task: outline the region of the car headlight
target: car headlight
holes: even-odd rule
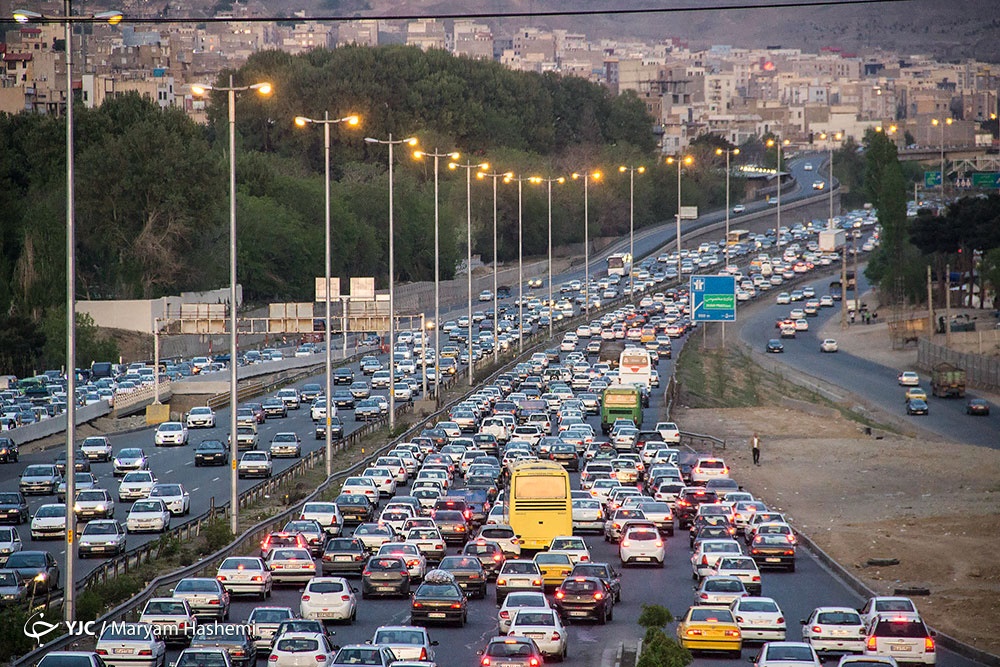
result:
[[[81,506],[79,503],[75,503],[74,506],[74,512],[78,512],[81,511]]]

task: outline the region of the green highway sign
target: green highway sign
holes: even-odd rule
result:
[[[924,171],[924,187],[930,188],[931,187],[940,187],[942,183],[941,171]]]
[[[693,275],[690,281],[690,289],[693,319],[697,321],[736,321],[736,286],[735,277],[731,275]]]
[[[1000,172],[985,172],[981,173],[975,173],[971,174],[971,185],[973,188],[986,189],[1000,189]]]

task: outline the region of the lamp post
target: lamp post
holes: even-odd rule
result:
[[[334,119],[330,119],[328,110],[322,119],[314,119],[303,116],[296,116],[294,121],[297,126],[304,127],[309,124],[322,124],[324,132],[324,148],[325,170],[324,174],[325,196],[325,365],[325,436],[326,476],[332,475],[332,441],[331,426],[332,416],[330,408],[332,401],[332,389],[331,314],[331,219],[330,184],[330,126],[345,122],[353,126],[359,124],[359,116],[353,115]],[[345,326],[344,332],[345,340],[347,334]]]
[[[584,309],[585,315],[589,320],[589,305],[590,299],[589,284],[589,181],[592,179],[596,181],[600,179],[602,175],[599,171],[574,172],[571,177],[575,180],[582,178],[584,182],[584,192],[585,196],[584,209],[584,239],[585,261],[585,277],[583,286],[584,298]]]
[[[944,143],[944,132],[945,126],[953,124],[954,120],[951,118],[940,120],[935,118],[931,120],[932,125],[940,127],[940,163],[941,185],[941,199],[944,200],[945,190],[944,186],[945,182],[945,166]]]
[[[28,10],[16,10],[12,13],[15,21],[22,24],[42,20],[55,20],[64,22],[66,49],[66,283],[67,328],[66,349],[67,398],[66,405],[66,543],[65,556],[66,560],[63,608],[65,621],[73,621],[75,614],[74,562],[75,514],[74,510],[75,484],[74,474],[75,468],[76,358],[75,350],[76,334],[75,309],[75,208],[74,143],[72,65],[72,22],[106,22],[114,26],[121,22],[123,15],[120,11],[109,11],[85,15],[71,15],[71,0],[64,0],[64,14],[60,16],[51,16]]]
[[[532,177],[516,177],[511,173],[504,179],[505,183],[516,182],[518,187],[518,352],[523,352],[523,240],[523,212],[522,187],[524,182],[532,182]]]
[[[365,137],[365,142],[388,146],[389,209],[388,226],[388,245],[389,249],[388,264],[389,317],[388,322],[389,344],[389,368],[390,372],[389,391],[389,426],[391,432],[395,426],[395,401],[394,397],[395,389],[394,340],[394,217],[394,192],[393,183],[394,145],[404,145],[415,146],[418,140],[414,137],[400,140],[393,140],[391,132],[386,140],[369,137]]]
[[[677,272],[678,281],[682,275],[682,264],[681,251],[682,247],[681,230],[681,175],[683,166],[693,164],[694,160],[693,156],[689,156],[677,157],[671,156],[665,159],[667,164],[677,164],[677,199],[676,232]]]
[[[633,279],[634,273],[632,269],[635,260],[634,249],[634,177],[636,173],[642,174],[646,171],[644,166],[635,167],[619,166],[619,172],[623,173],[628,172],[630,185],[630,204],[629,213],[630,231],[629,236],[630,242],[629,259],[630,257],[629,272],[629,293],[633,293]]]
[[[498,179],[506,179],[513,175],[509,172],[486,172],[482,171],[477,173],[477,177],[481,179],[489,178],[492,180],[493,202],[493,299],[494,306],[493,311],[493,349],[494,363],[498,360],[499,351],[498,336],[498,321],[499,317],[497,292],[498,286],[498,244],[497,240],[498,204],[497,187]],[[471,336],[470,338],[470,363],[471,361]]]
[[[467,261],[468,301],[468,339],[467,343],[468,357],[468,374],[469,386],[473,385],[473,362],[471,349],[472,337],[472,278],[471,255],[472,244],[471,235],[471,176],[473,171],[482,172],[490,168],[488,163],[474,163],[468,162],[464,164],[454,162],[450,162],[448,166],[453,170],[460,168],[464,169],[466,173],[467,189],[467,246],[468,250]]]
[[[552,283],[553,279],[552,260],[552,184],[556,183],[560,184],[565,183],[565,177],[545,178],[544,177],[531,177],[530,182],[538,184],[545,183],[547,187],[548,215],[548,253],[547,260],[548,306],[550,310],[549,323],[549,328],[550,338],[553,334],[554,320],[552,314]]]
[[[230,198],[230,383],[230,413],[231,463],[230,480],[231,484],[230,527],[234,535],[238,534],[238,508],[237,441],[237,408],[238,404],[237,385],[238,346],[237,327],[237,255],[235,137],[235,93],[252,89],[261,95],[269,95],[272,90],[271,84],[263,82],[242,86],[235,86],[232,75],[229,76],[229,86],[193,85],[191,89],[193,94],[201,96],[212,90],[227,93],[228,101],[229,152],[230,172],[229,192]]]
[[[728,270],[729,264],[729,243],[730,221],[731,208],[730,201],[731,192],[730,187],[730,178],[731,174],[730,163],[732,155],[737,155],[741,152],[739,148],[726,149],[718,148],[715,150],[717,155],[725,154],[726,158],[726,204],[725,235],[726,241],[724,253],[725,259],[725,264]]]
[[[434,336],[435,358],[434,362],[435,378],[435,401],[439,400],[437,389],[438,385],[439,367],[438,362],[440,315],[439,280],[439,160],[443,157],[456,161],[461,155],[457,152],[444,153],[419,151],[413,153],[414,159],[421,159],[425,157],[432,157],[434,164],[434,284]],[[426,368],[426,351],[424,351],[423,364]]]
[[[781,193],[782,189],[781,166],[783,147],[790,144],[790,140],[772,139],[767,140],[767,147],[776,147],[777,159],[777,169],[776,173],[777,185],[777,192],[776,227],[775,248],[780,248],[781,209]]]
[[[829,172],[828,177],[829,199],[829,215],[827,228],[832,230],[834,217],[833,172],[833,145],[832,141],[828,143],[828,162]],[[837,141],[841,141],[843,136],[840,132],[832,134],[822,133],[818,136],[823,140],[831,139]]]

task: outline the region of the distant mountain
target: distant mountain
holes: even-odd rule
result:
[[[1000,63],[1000,4],[995,0],[905,0],[875,3],[857,2],[844,6],[786,8],[771,8],[762,0],[675,0],[668,2],[585,0],[489,0],[475,2],[446,0],[262,0],[271,10],[305,9],[316,14],[402,16],[411,15],[430,16],[462,12],[485,13],[541,12],[562,10],[597,11],[613,8],[649,9],[663,7],[677,11],[652,14],[482,19],[499,32],[509,32],[512,28],[528,25],[586,33],[589,38],[625,39],[632,37],[650,41],[676,37],[695,47],[723,44],[744,47],[761,47],[775,45],[815,52],[822,47],[835,47],[847,52],[882,50],[898,51],[901,55],[930,54],[944,60],[970,58]],[[724,5],[760,5],[749,9],[712,9]]]

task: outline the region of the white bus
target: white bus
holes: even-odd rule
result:
[[[632,256],[628,253],[616,253],[609,256],[607,260],[607,271],[608,275],[615,275],[626,276],[631,273],[632,263]]]
[[[618,371],[618,382],[623,385],[640,384],[648,388],[651,382],[652,363],[649,353],[645,348],[629,347],[620,352]]]

